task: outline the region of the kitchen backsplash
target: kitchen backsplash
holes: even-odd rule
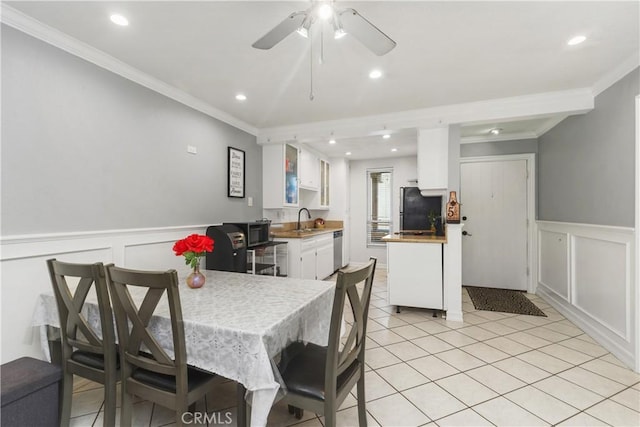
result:
[[[284,208],[282,209],[263,209],[263,217],[268,219],[272,221],[272,223],[276,223],[297,222],[299,208]],[[326,219],[330,211],[324,210],[315,210],[309,209],[313,221],[317,218],[321,218]],[[306,220],[307,218],[306,212],[301,213],[301,220]]]

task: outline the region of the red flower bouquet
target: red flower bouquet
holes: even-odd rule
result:
[[[185,258],[185,264],[190,266],[195,269],[197,267],[200,257],[204,256],[206,252],[212,252],[214,248],[214,240],[211,238],[205,235],[192,234],[184,239],[179,240],[174,244],[173,249],[177,257],[183,255]]]

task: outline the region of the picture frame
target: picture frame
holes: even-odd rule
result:
[[[228,169],[228,191],[227,193],[228,197],[237,198],[245,198],[245,165],[246,159],[245,152],[246,151],[228,146],[228,159],[227,163]]]

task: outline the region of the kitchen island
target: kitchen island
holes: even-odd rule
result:
[[[445,236],[438,236],[421,232],[405,232],[401,234],[391,234],[382,238],[387,244],[387,267],[388,303],[399,308],[403,306],[424,308],[445,311],[447,320],[462,321],[461,284],[461,224],[447,224]]]

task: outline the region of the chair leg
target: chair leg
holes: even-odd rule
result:
[[[245,398],[246,390],[242,383],[237,382],[237,427],[245,427],[250,425],[250,414],[249,407],[247,403]]]
[[[366,409],[365,388],[365,379],[364,372],[361,372],[361,375],[357,383],[357,397],[358,411],[359,427],[366,427],[367,425]]]
[[[132,396],[128,392],[126,388],[125,381],[121,382],[121,408],[120,427],[131,427],[132,421],[132,405],[133,407]]]
[[[325,427],[335,427],[336,425],[336,415],[335,408],[332,408],[335,410],[331,411],[326,411],[324,415],[325,417],[325,424],[324,422]]]
[[[60,398],[59,413],[60,421],[59,423],[61,427],[65,427],[69,426],[70,420],[71,409],[73,392],[73,374],[69,373],[65,370],[60,388]]]
[[[296,419],[300,420],[302,419],[304,414],[304,410],[300,408],[294,406],[295,414]]]
[[[116,402],[117,396],[116,390],[117,382],[113,379],[107,377],[105,380],[104,389],[104,416],[103,425],[106,427],[110,427],[115,426],[116,422]]]
[[[295,412],[295,407],[291,405],[288,405],[288,410],[289,414],[292,414],[292,416]]]

